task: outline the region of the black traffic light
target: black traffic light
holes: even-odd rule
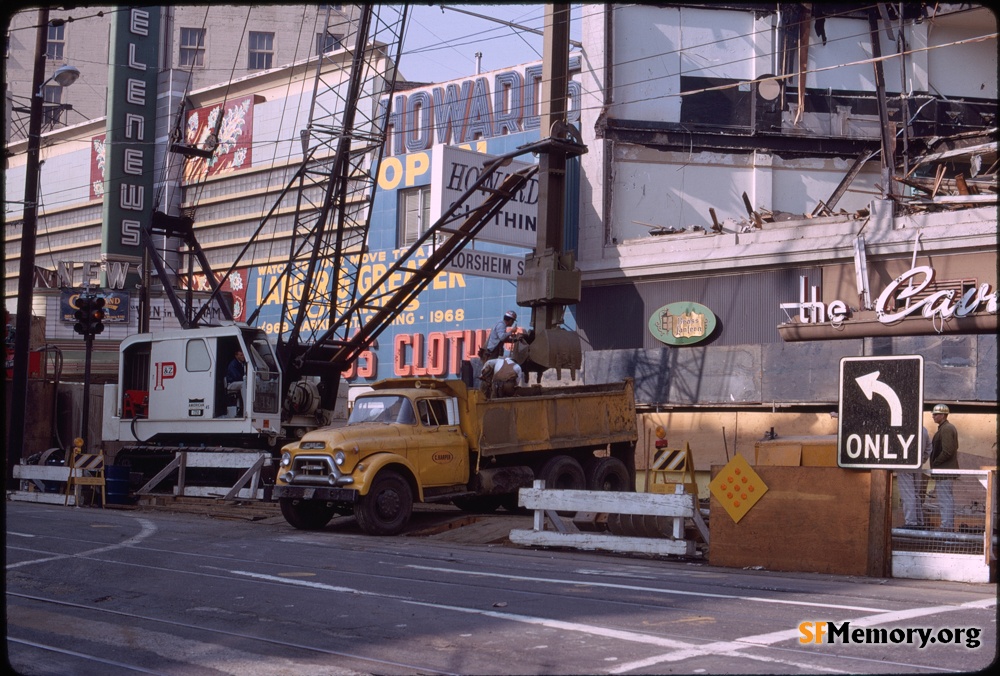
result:
[[[104,308],[106,304],[104,297],[95,297],[91,300],[90,323],[90,330],[93,335],[100,334],[104,329],[103,321],[106,315]]]
[[[96,335],[104,331],[103,321],[106,313],[104,309],[106,302],[104,298],[95,296],[79,296],[77,300],[77,309],[74,315],[77,320],[73,329],[78,333],[85,336]]]

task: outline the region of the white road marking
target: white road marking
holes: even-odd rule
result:
[[[431,571],[444,572],[450,574],[461,574],[474,576],[493,577],[514,580],[577,585],[584,585],[654,593],[749,601],[767,603],[822,608],[852,610],[868,612],[889,612],[884,608],[880,608],[811,602],[783,599],[773,599],[758,597],[686,591],[645,586],[611,583],[522,576],[455,569],[414,565],[408,565],[409,568]]]
[[[743,648],[757,646],[769,646],[788,640],[799,639],[803,635],[796,629],[787,630],[743,637],[729,642],[719,642],[696,647],[686,651],[670,653],[620,665],[610,672],[614,674],[624,673],[666,662],[673,662],[701,655],[732,656]],[[968,609],[984,609],[998,605],[996,599],[984,599],[956,605],[923,607],[885,613],[849,620],[853,627],[867,627],[910,620],[915,618]],[[843,673],[838,670],[826,669],[812,665],[803,665],[810,669]],[[752,657],[746,653],[740,652],[740,657]],[[937,669],[941,671],[951,671],[947,669]],[[935,669],[925,665],[924,668]],[[786,664],[794,663],[781,661]]]
[[[23,561],[7,565],[5,569],[9,570],[25,566],[47,562],[79,557],[84,557],[104,552],[111,551],[137,544],[154,534],[157,529],[153,522],[146,519],[138,518],[141,529],[138,534],[119,543],[98,548],[86,551],[69,554],[61,554],[38,559]]]
[[[856,671],[819,667],[813,664],[748,653],[747,649],[763,647],[799,636],[798,632],[777,632],[729,641],[708,643],[703,645],[630,631],[524,615],[420,601],[401,596],[372,592],[346,587],[246,571],[231,570],[232,574],[274,582],[342,593],[349,593],[394,600],[406,604],[477,615],[566,631],[581,632],[589,635],[669,649],[673,652],[619,665],[607,673],[620,674],[666,662],[675,662],[704,655],[734,657],[772,664],[780,664],[805,670],[835,673],[852,673]],[[880,623],[971,607],[987,607],[996,601],[984,600],[953,607],[947,606],[882,613],[865,619],[879,618]],[[497,575],[504,578],[533,579],[506,575]],[[750,598],[746,597],[723,597],[728,598]]]

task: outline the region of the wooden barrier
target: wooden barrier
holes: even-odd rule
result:
[[[544,481],[535,480],[532,488],[519,490],[519,506],[535,510],[532,530],[513,529],[509,536],[511,542],[520,545],[566,547],[581,549],[666,555],[693,556],[696,551],[696,542],[683,539],[685,518],[692,520],[704,540],[708,541],[709,533],[698,508],[697,496],[682,493],[662,494],[544,489]],[[583,532],[570,520],[564,519],[558,512],[646,515],[673,518],[673,537],[658,538],[621,536],[598,532]],[[555,531],[545,530],[546,520],[554,527]]]
[[[69,474],[66,482],[65,493],[66,497],[64,505],[68,506],[71,493],[75,496],[75,502],[78,506],[80,502],[80,486],[87,485],[95,488],[99,487],[101,492],[101,507],[106,506],[105,459],[103,454],[83,454],[77,446],[70,455]]]
[[[13,467],[13,477],[26,485],[21,489],[8,492],[8,499],[15,501],[76,506],[76,495],[70,495],[67,501],[62,490],[58,492],[46,492],[43,482],[53,482],[64,483],[68,481],[71,469],[67,466],[53,465],[38,465],[18,464]]]
[[[173,495],[184,497],[211,497],[226,500],[245,499],[264,500],[264,490],[261,486],[261,471],[266,466],[270,466],[272,459],[270,452],[211,452],[177,451],[173,460],[136,492],[138,496],[151,495],[154,488],[174,472],[178,473],[177,483],[173,488]],[[187,468],[227,469],[246,469],[233,486],[187,486],[186,481],[186,472]]]

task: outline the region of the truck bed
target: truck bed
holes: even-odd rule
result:
[[[546,388],[539,386],[520,388],[516,396],[485,401],[480,398],[472,398],[469,404],[476,409],[472,418],[480,426],[470,440],[473,448],[485,457],[544,450],[580,448],[597,448],[613,443],[636,442],[637,431],[633,384],[630,379],[620,382],[594,385]]]

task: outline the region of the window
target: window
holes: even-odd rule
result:
[[[251,31],[249,34],[248,53],[248,63],[247,68],[250,70],[268,69],[272,67],[273,49],[274,33],[268,32],[255,32]]]
[[[329,33],[316,33],[316,55],[324,54],[342,48],[342,44],[343,36]]]
[[[64,60],[65,35],[65,25],[53,25],[49,24],[48,30],[46,58],[55,61],[60,61]]]
[[[179,64],[182,67],[197,67],[201,68],[205,67],[205,29],[187,28],[180,28],[180,41]]]
[[[62,93],[63,87],[58,85],[45,85],[43,92],[43,124],[48,125],[55,125],[61,122],[63,108],[61,104]]]
[[[208,371],[211,367],[211,361],[208,350],[203,340],[198,339],[188,341],[186,348],[186,370],[190,372],[195,372]]]
[[[449,420],[447,413],[447,405],[445,400],[437,399],[423,399],[417,403],[420,421],[426,426],[434,426],[449,425]]]
[[[399,234],[398,238],[400,246],[412,245],[430,225],[430,186],[424,186],[411,189],[399,191]]]

